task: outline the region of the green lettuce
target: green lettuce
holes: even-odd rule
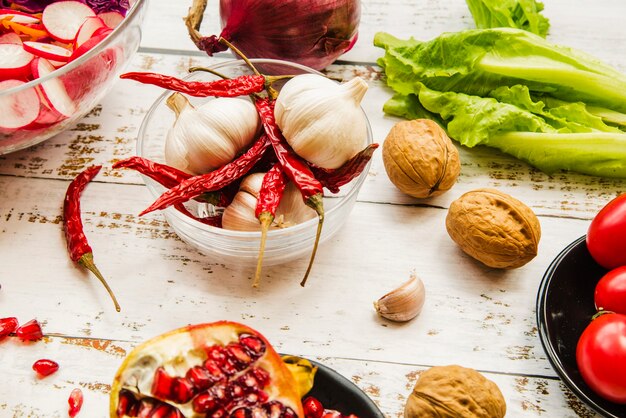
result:
[[[626,178],[626,77],[611,67],[581,52],[549,44],[538,36],[518,29],[487,29],[445,34],[431,41],[401,40],[385,33],[375,35],[375,45],[385,48],[385,55],[378,61],[384,70],[386,83],[397,93],[384,104],[384,112],[409,119],[426,118],[435,120],[445,128],[451,138],[468,147],[483,145],[493,147],[527,162],[548,174],[560,170],[569,170],[591,175]]]
[[[385,55],[378,59],[378,64],[384,69],[388,85],[397,92],[405,95],[415,93],[419,83],[438,91],[451,91],[473,95],[488,96],[490,92],[502,86],[526,85],[533,94],[548,94],[552,97],[571,102],[581,101],[585,103],[622,113],[626,112],[626,77],[615,69],[582,52],[552,44],[540,37],[524,30],[505,28],[479,29],[445,34],[424,43],[414,39],[401,40],[383,32],[375,34],[374,45],[385,49]]]
[[[508,27],[522,29],[536,34],[545,38],[550,25],[549,20],[539,13],[544,9],[543,4],[534,0],[465,0],[473,17],[477,27],[482,29],[504,27]]]
[[[586,127],[565,117],[545,118],[533,113],[529,108],[543,114],[552,111],[541,102],[527,102],[528,110],[513,104],[501,102],[491,96],[486,98],[451,92],[438,92],[421,85],[418,94],[403,95],[397,94],[385,104],[385,112],[394,115],[411,119],[429,114],[435,114],[450,136],[464,146],[471,147],[482,145],[493,147],[524,161],[547,173],[553,173],[559,170],[570,170],[585,174],[607,177],[626,178],[626,133],[616,128],[605,125],[598,118],[600,129]],[[574,120],[591,116],[581,104],[574,104],[571,116]],[[408,109],[422,109],[417,112]]]

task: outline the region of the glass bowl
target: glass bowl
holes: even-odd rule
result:
[[[256,265],[260,244],[260,232],[245,232],[228,230],[204,224],[171,207],[164,210],[166,220],[180,238],[201,252],[220,261],[228,261],[246,266]],[[303,257],[308,257],[312,251],[318,222],[316,217],[305,222],[285,228],[269,231],[263,261],[263,265],[274,265],[288,262]],[[175,118],[174,113],[166,106],[165,101],[171,92],[167,91],[159,97],[149,110],[139,130],[137,146],[137,155],[164,164],[164,145],[167,132],[174,122]],[[341,187],[340,193],[332,194],[326,190],[324,199],[325,219],[320,240],[320,244],[326,241],[335,234],[346,221],[355,203],[358,192],[366,178],[370,162],[363,172],[349,183]],[[251,59],[259,71],[267,75],[275,75],[313,73],[320,74],[314,70],[301,65],[284,61],[267,59]],[[252,73],[242,60],[232,60],[210,67],[214,70],[229,77]],[[167,189],[150,178],[141,176],[155,200]],[[214,75],[204,72],[196,72],[187,77],[186,80],[207,81],[219,79]],[[211,99],[187,97],[193,104],[197,105]],[[372,132],[368,121],[366,145],[372,144]],[[198,213],[195,201],[187,208],[193,213]],[[280,84],[275,83],[274,87],[280,90]]]
[[[38,115],[34,122],[22,127],[0,127],[0,154],[10,153],[39,143],[69,128],[93,108],[110,89],[139,47],[141,36],[141,24],[144,18],[147,0],[130,1],[132,6],[127,12],[125,19],[102,41],[83,55],[62,67],[44,76],[23,84],[0,91],[0,112],[6,111],[3,107],[11,106],[14,102],[40,102]],[[61,85],[66,90],[71,102],[66,108],[69,117],[61,117],[48,109],[44,102],[36,97],[41,97],[42,85],[52,88],[57,88]]]

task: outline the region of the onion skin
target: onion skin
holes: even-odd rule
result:
[[[336,60],[338,56],[348,51],[356,41],[361,12],[359,0],[220,0],[220,11],[222,31],[220,36],[228,40],[250,58],[265,58],[280,59],[298,63],[318,70],[324,68]],[[213,36],[202,39],[197,45],[210,55],[226,49],[217,42],[217,37]]]

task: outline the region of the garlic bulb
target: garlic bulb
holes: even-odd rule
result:
[[[226,229],[242,231],[261,231],[261,226],[259,220],[255,217],[255,212],[259,190],[260,190],[265,173],[254,173],[244,178],[237,193],[230,204],[224,210],[222,220],[222,227]],[[290,182],[286,187],[282,198],[276,212],[275,220],[269,229],[277,229],[295,225],[317,216],[315,211],[306,205],[302,199],[300,192],[294,184]]]
[[[246,99],[236,98],[218,98],[211,100],[196,108],[180,93],[175,93],[167,99],[167,104],[176,114],[176,121],[167,134],[165,145],[165,159],[167,164],[192,174],[203,174],[214,170],[231,161],[255,139],[261,127],[260,119],[252,102]]]
[[[338,168],[365,147],[367,132],[367,120],[359,105],[368,88],[367,83],[358,76],[343,84],[338,84],[322,76],[313,74],[295,76],[282,87],[275,104],[275,113],[276,121],[287,141],[297,154],[306,160],[320,167],[331,169]]]
[[[419,314],[423,306],[425,298],[425,289],[423,283],[416,275],[412,274],[410,279],[405,283],[393,291],[386,294],[373,304],[379,315],[389,320],[401,322],[409,321]]]

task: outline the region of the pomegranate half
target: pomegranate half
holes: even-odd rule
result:
[[[126,358],[117,372],[112,386],[110,402],[110,416],[115,418],[132,417],[161,417],[176,418],[203,417],[220,418],[225,417],[246,418],[251,417],[284,418],[304,417],[298,386],[292,374],[267,340],[258,332],[242,324],[226,321],[192,325],[160,335],[136,347]]]

